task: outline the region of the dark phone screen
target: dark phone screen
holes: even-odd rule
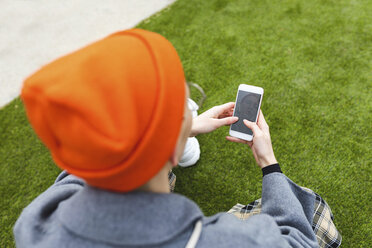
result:
[[[251,130],[252,129],[247,128],[243,122],[244,118],[250,121],[255,122],[256,120],[257,113],[260,102],[261,95],[259,94],[243,91],[239,90],[241,91],[238,91],[238,95],[235,108],[234,116],[238,116],[239,120],[235,123],[231,125],[231,130],[232,130],[251,135],[253,134]]]

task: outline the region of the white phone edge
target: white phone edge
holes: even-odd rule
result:
[[[259,94],[261,95],[259,103],[259,105],[257,113],[255,120],[256,123],[259,113],[259,111],[261,106],[262,98],[264,93],[264,89],[261,87],[243,84],[240,84],[237,91],[235,103],[236,104],[239,91],[245,91]],[[252,141],[253,139],[253,135],[251,135],[243,133],[237,131],[231,130],[231,126],[230,124],[229,134],[233,137],[234,137],[248,141]],[[235,108],[234,106],[234,111],[233,116],[235,116]]]

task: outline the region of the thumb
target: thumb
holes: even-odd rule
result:
[[[245,119],[244,118],[243,122],[247,127],[251,129],[254,135],[255,135],[259,132],[261,131],[259,127],[258,127],[256,123],[249,121]]]
[[[239,118],[235,116],[231,116],[233,117],[228,117],[220,119],[217,119],[216,121],[218,124],[218,126],[230,125],[236,122],[236,120],[237,122]]]

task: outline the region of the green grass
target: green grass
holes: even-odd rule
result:
[[[371,181],[372,169],[372,93],[372,1],[325,0],[311,1],[265,1],[259,0],[221,1],[201,1],[179,0],[174,5],[140,24],[139,27],[160,33],[174,44],[182,60],[187,80],[195,82],[202,86],[208,96],[202,110],[229,101],[234,101],[238,84],[245,83],[261,86],[265,89],[262,108],[270,127],[275,154],[285,173],[298,184],[311,188],[324,197],[331,207],[335,216],[335,223],[343,237],[343,247],[369,247],[372,243],[372,185]],[[53,164],[47,151],[36,137],[28,124],[21,101],[17,99],[0,111],[0,190],[2,198],[0,202],[1,224],[0,247],[13,247],[12,227],[23,208],[52,183],[59,171]],[[176,169],[177,179],[176,191],[185,195],[196,201],[207,216],[227,210],[237,202],[247,203],[261,196],[261,172],[255,164],[252,154],[246,146],[225,141],[224,137],[229,132],[227,127],[210,134],[198,136],[202,153],[197,166],[185,169],[181,168]]]

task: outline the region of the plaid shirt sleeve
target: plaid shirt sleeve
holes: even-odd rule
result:
[[[312,224],[312,228],[316,236],[320,248],[335,248],[340,247],[342,238],[335,225],[333,221],[334,219],[332,212],[330,208],[326,202],[321,196],[309,189],[302,187],[306,191],[314,193],[315,200],[313,218]],[[229,210],[228,213],[235,215],[238,219],[245,220],[254,215],[261,213],[261,198],[246,205],[240,204],[238,203]]]

